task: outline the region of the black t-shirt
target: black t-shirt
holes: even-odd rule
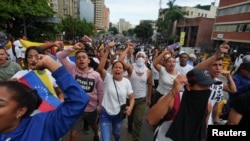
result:
[[[239,124],[240,125],[249,126],[250,128],[250,121],[249,123],[250,115],[250,92],[248,92],[243,94],[242,94],[236,98],[232,101],[231,100],[230,106],[236,110],[236,112],[237,112],[242,115],[242,118]]]

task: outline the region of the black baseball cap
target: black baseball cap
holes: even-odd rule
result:
[[[246,62],[243,62],[242,64],[241,62],[240,69],[244,69],[248,71],[250,71],[250,63]]]
[[[197,84],[205,86],[206,85],[218,84],[222,84],[222,82],[220,81],[213,80],[210,75],[208,70],[204,69],[194,69],[190,70],[186,75],[188,80],[188,83],[193,84]]]

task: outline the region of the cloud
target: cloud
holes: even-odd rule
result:
[[[105,0],[105,4],[110,10],[110,20],[111,22],[116,24],[120,19],[124,19],[134,25],[138,25],[141,19],[142,20],[156,20],[158,17],[158,11],[160,7],[160,3],[158,2],[161,0]],[[190,6],[192,7],[197,5],[198,4],[204,5],[208,5],[212,2],[214,2],[214,0],[207,0],[203,1],[199,0],[176,0],[175,4],[181,6]],[[161,7],[166,9],[168,0],[162,0]]]

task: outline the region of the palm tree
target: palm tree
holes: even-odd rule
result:
[[[176,0],[169,0],[169,2],[167,4],[169,8],[166,11],[163,19],[159,19],[157,23],[158,28],[160,29],[163,35],[167,35],[167,38],[172,36],[173,34],[174,36],[173,30],[174,32],[173,28],[174,29],[173,27],[175,22],[180,20],[185,18],[184,17],[184,16],[186,13],[182,11],[181,7],[178,6],[174,4]]]

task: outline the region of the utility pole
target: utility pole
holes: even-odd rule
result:
[[[162,1],[160,0],[159,1],[159,7],[161,10],[161,5]]]

